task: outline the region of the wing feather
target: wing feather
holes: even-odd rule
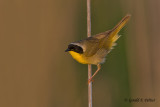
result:
[[[97,54],[95,53],[99,50],[99,46],[100,40],[94,37],[90,37],[84,40],[84,41],[86,45],[86,51],[84,53],[85,56],[88,57],[93,56],[95,54]],[[88,42],[85,42],[86,41]]]

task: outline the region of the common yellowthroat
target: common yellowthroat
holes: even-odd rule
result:
[[[116,44],[117,43],[115,43],[120,36],[118,33],[125,25],[128,21],[130,19],[131,15],[128,14],[111,30],[106,31],[87,38],[83,40],[78,41],[70,43],[65,51],[70,53],[72,57],[80,63],[85,64],[92,64],[97,65],[97,69],[96,71],[88,81],[89,83],[92,79],[97,73],[100,70],[101,66],[99,65],[105,62],[105,58],[107,54],[111,51]]]

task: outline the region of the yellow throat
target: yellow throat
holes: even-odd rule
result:
[[[83,55],[73,51],[69,51],[69,52],[73,58],[79,62],[80,63],[84,64],[88,64],[87,60],[85,59]]]

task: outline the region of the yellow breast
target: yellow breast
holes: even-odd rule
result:
[[[73,51],[69,51],[69,52],[75,60],[76,60],[80,63],[84,64],[88,64],[88,62],[85,57],[81,54],[77,53]]]

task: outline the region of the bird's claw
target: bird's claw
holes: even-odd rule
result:
[[[91,77],[88,81],[88,85],[90,82],[94,82],[94,81]]]

